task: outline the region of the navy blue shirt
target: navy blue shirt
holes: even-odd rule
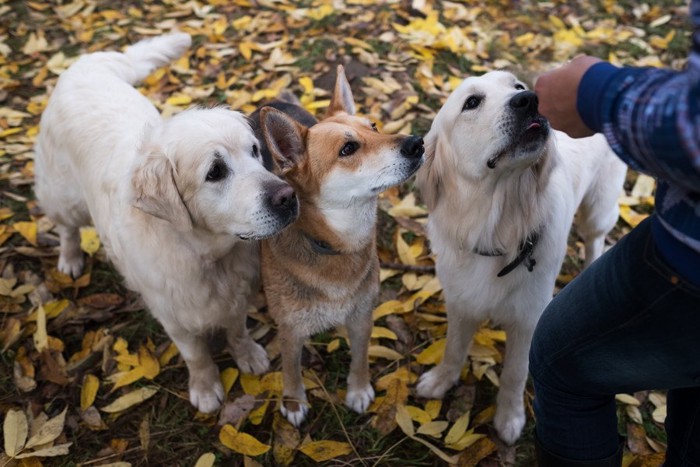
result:
[[[692,48],[686,69],[680,72],[653,68],[618,68],[606,62],[595,64],[584,75],[578,89],[577,109],[586,125],[593,130],[603,133],[614,151],[634,169],[654,176],[657,180],[655,215],[652,222],[654,239],[662,255],[683,277],[700,286],[700,0],[692,0],[690,10],[694,28]]]

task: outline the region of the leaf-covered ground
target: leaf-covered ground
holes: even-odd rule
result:
[[[187,400],[187,372],[175,348],[135,294],[127,290],[106,259],[93,230],[83,231],[83,249],[90,254],[85,275],[74,281],[56,271],[57,235],[33,199],[33,145],[42,111],[59,74],[81,53],[116,48],[176,28],[193,34],[194,46],[184,58],[154,73],[140,88],[167,116],[191,105],[226,104],[246,112],[285,89],[295,92],[310,111],[322,110],[327,103],[337,64],[345,64],[360,112],[374,119],[382,131],[424,134],[447,93],[465,76],[507,67],[526,79],[581,52],[595,54],[619,64],[683,67],[689,42],[685,1],[656,2],[493,0],[470,2],[335,0],[78,1],[52,2],[0,0],[0,407],[4,444],[0,465],[151,465],[155,466],[276,465],[428,466],[452,462],[464,466],[533,465],[531,387],[525,392],[529,421],[521,440],[511,448],[500,445],[490,424],[506,334],[487,325],[477,336],[461,382],[442,402],[416,399],[412,386],[417,376],[441,357],[446,326],[445,310],[424,235],[425,211],[410,184],[381,195],[379,254],[385,266],[370,354],[372,375],[378,396],[368,415],[356,415],[341,404],[350,355],[342,330],[316,336],[307,344],[304,360],[312,410],[306,423],[296,431],[274,410],[280,393],[279,346],[262,295],[250,314],[249,327],[274,360],[272,372],[261,377],[239,374],[217,335],[211,343],[228,394],[225,408],[213,417],[196,413]],[[628,436],[625,465],[659,466],[664,446],[665,399],[662,391],[619,396],[620,431]],[[652,209],[653,181],[630,172],[619,225],[609,237],[612,243]],[[558,285],[563,286],[581,270],[581,243],[573,234]]]

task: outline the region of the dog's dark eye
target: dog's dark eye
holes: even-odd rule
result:
[[[256,160],[259,156],[259,151],[257,145],[253,145],[252,150],[252,155]]]
[[[482,97],[478,96],[471,96],[467,98],[465,102],[462,110],[471,110],[477,108],[480,104],[482,100]]]
[[[226,177],[228,173],[228,168],[225,163],[221,160],[215,160],[209,170],[206,176],[206,182],[216,182],[220,181]]]
[[[524,90],[526,89],[525,86],[519,83],[518,82],[515,86],[515,89],[518,90]]]
[[[371,122],[371,126],[372,130],[376,132],[378,131],[377,126],[378,125],[374,122]]]
[[[351,155],[356,152],[359,147],[359,144],[355,142],[347,142],[341,149],[339,153],[340,158],[341,157],[346,157]]]

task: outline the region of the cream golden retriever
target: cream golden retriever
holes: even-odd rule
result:
[[[548,122],[538,112],[538,97],[511,73],[491,72],[479,77],[468,77],[448,98],[436,117],[426,138],[427,162],[419,172],[417,182],[429,210],[428,232],[447,306],[448,326],[445,354],[439,365],[421,376],[416,389],[419,396],[440,399],[458,380],[473,335],[485,320],[502,325],[508,334],[494,424],[500,437],[511,445],[519,437],[525,422],[523,392],[527,376],[529,347],[536,323],[552,296],[556,278],[566,252],[567,238],[575,213],[579,207],[578,231],[586,245],[586,266],[603,253],[605,234],[615,225],[618,215],[617,197],[621,190],[626,168],[610,149],[601,135],[576,141],[549,128]]]
[[[141,293],[148,307],[177,346],[189,369],[190,402],[203,413],[217,410],[224,396],[218,370],[207,348],[207,334],[216,327],[225,329],[232,356],[243,372],[265,373],[269,365],[265,350],[248,335],[245,320],[250,295],[259,288],[259,254],[257,240],[276,234],[297,217],[298,205],[292,187],[263,168],[258,143],[244,115],[221,108],[188,110],[164,120],[153,105],[131,85],[185,52],[191,42],[188,34],[174,34],[136,43],[124,53],[110,52],[92,53],[81,58],[61,76],[41,119],[41,129],[36,146],[36,193],[42,208],[55,225],[60,237],[59,270],[76,277],[84,266],[79,244],[79,227],[93,222],[111,259],[129,287]]]

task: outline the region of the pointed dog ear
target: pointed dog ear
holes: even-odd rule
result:
[[[192,223],[190,215],[182,199],[175,183],[173,166],[166,156],[153,152],[145,156],[133,172],[131,181],[133,193],[133,206],[148,214],[165,220],[171,223],[178,231],[185,232],[192,229]]]
[[[342,65],[338,65],[337,70],[337,74],[335,86],[331,102],[327,111],[326,116],[330,116],[340,112],[344,112],[350,115],[354,115],[356,111],[352,91],[349,83],[347,79]]]
[[[260,119],[264,139],[273,159],[283,175],[299,164],[304,157],[305,153],[305,141],[307,128],[282,112],[270,107],[261,108]]]

